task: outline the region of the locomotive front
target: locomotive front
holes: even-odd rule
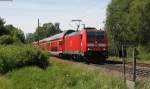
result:
[[[107,58],[108,54],[107,50],[108,52],[108,43],[107,36],[105,31],[97,30],[94,28],[86,28],[85,31],[85,49],[86,47],[85,52],[85,56],[92,57],[103,57]]]

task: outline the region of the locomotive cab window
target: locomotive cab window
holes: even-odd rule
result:
[[[95,40],[95,39],[94,35],[87,35],[87,39],[90,40]]]
[[[96,40],[103,40],[104,39],[104,35],[97,35],[96,38]]]
[[[105,39],[104,34],[106,33],[102,32],[92,31],[91,32],[87,32],[87,39],[92,41],[95,40],[104,40]]]

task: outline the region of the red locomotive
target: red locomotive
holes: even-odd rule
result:
[[[42,40],[40,40],[39,45],[42,48],[48,50],[51,54],[55,55],[64,56],[70,56],[74,58],[75,59],[80,59],[81,57],[87,59],[91,57],[96,57],[107,58],[108,44],[107,35],[105,31],[96,30],[95,28],[85,28],[79,31],[69,30],[63,32],[50,37]],[[37,42],[33,43],[36,45],[37,45]],[[88,61],[92,61],[90,60],[85,60]],[[102,61],[101,59],[98,61]]]

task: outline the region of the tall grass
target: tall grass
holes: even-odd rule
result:
[[[1,75],[0,78],[0,86],[4,86],[2,87],[0,87],[0,89],[128,89],[126,88],[128,87],[124,86],[123,81],[119,78],[121,77],[116,77],[116,76],[105,73],[98,69],[94,69],[90,67],[85,67],[81,64],[72,64],[56,63],[52,62],[51,66],[49,67],[45,70],[43,70],[37,67],[28,67],[10,72],[1,78]],[[140,82],[142,81],[138,82],[138,85],[136,89],[149,89],[150,85],[149,87],[150,80],[149,82]]]
[[[136,48],[138,52],[137,58],[137,62],[144,63],[149,63],[150,65],[150,50],[145,48],[141,46],[140,46],[136,47]],[[126,61],[128,62],[132,62],[133,60],[133,51],[134,47],[128,47],[127,50],[127,54]],[[109,58],[109,60],[114,60],[121,61],[119,57],[118,56],[110,55]]]
[[[10,80],[11,80],[11,85],[9,85],[8,89],[10,88],[13,89],[127,89],[124,85],[122,81],[117,77],[112,76],[108,76],[106,73],[102,73],[96,70],[90,70],[82,68],[79,68],[83,66],[82,65],[78,65],[66,64],[52,64],[51,66],[46,69],[48,70],[42,70],[37,67],[28,67],[18,70],[8,73],[5,77]]]
[[[146,60],[149,64],[150,62],[150,51],[147,51],[146,48],[142,47],[143,46],[139,46],[137,47],[136,47],[138,52],[137,59],[139,62],[144,62],[145,64]],[[127,57],[128,61],[132,61],[131,58],[132,60],[133,54],[133,47],[132,49],[131,47],[127,49]]]
[[[13,89],[11,88],[12,84],[11,86],[12,83],[10,82],[12,81],[3,76],[0,76],[0,89]]]
[[[144,48],[142,47],[137,48],[139,49],[139,56],[141,60],[145,60],[143,59],[148,60],[150,61],[150,51],[148,51]]]

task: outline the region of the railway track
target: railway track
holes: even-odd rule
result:
[[[109,72],[113,71],[117,71],[118,72],[123,73],[123,66],[122,62],[118,61],[108,61],[106,62],[97,64],[91,63],[87,64],[89,65],[101,68],[108,70],[109,70]],[[145,64],[139,63],[141,64],[137,63],[136,71],[136,75],[137,79],[150,79],[150,64]],[[132,63],[126,63],[125,67],[126,71],[126,76],[130,81],[132,79],[133,71]],[[76,61],[70,61],[73,62],[78,62]],[[88,63],[80,62],[86,64]],[[67,60],[65,59],[65,61],[69,61]]]
[[[136,72],[136,77],[139,79],[143,78],[146,79],[148,79],[146,78],[150,79],[150,65],[148,64],[137,63]],[[91,64],[91,65],[104,68],[109,70],[112,71],[110,70],[114,71],[113,70],[121,72],[123,72],[123,64],[120,62],[116,62],[110,61],[112,62],[107,62],[102,65],[100,64]],[[133,71],[132,63],[126,63],[125,67],[126,75],[127,78],[132,79]]]

